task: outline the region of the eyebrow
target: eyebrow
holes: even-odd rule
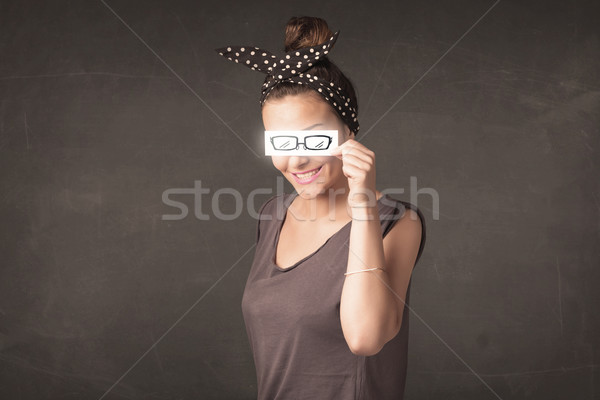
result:
[[[323,125],[323,123],[318,123],[316,124],[315,124],[306,128],[302,129],[305,130],[309,130],[317,126]]]

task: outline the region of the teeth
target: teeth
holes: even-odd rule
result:
[[[319,172],[319,169],[318,169],[314,171],[309,173],[303,174],[296,174],[297,177],[301,179],[304,179],[312,176]]]
[[[316,174],[316,172],[312,173],[305,174],[299,175],[296,176],[301,179],[302,179],[312,176]]]

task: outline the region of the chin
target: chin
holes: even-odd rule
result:
[[[296,190],[298,193],[299,197],[300,197],[306,200],[310,200],[315,198],[322,193],[319,189],[319,191],[312,189],[314,190],[309,189],[297,188]]]
[[[306,200],[314,199],[320,196],[327,196],[330,190],[333,191],[335,186],[329,181],[325,179],[318,179],[310,184],[306,185],[297,184],[294,180],[293,176],[291,183],[300,197]]]

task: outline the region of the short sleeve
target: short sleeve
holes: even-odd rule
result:
[[[425,219],[421,211],[416,206],[411,203],[405,201],[394,199],[397,203],[397,207],[394,209],[393,216],[391,219],[391,222],[386,228],[384,235],[385,236],[397,221],[399,219],[403,216],[407,209],[411,209],[416,212],[420,220],[422,229],[421,235],[421,239],[419,248],[417,256],[415,261],[415,265],[417,264],[423,252],[425,244],[426,238],[426,232]]]

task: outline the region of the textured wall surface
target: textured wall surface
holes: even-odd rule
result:
[[[600,38],[598,1],[330,1],[277,2],[125,1],[3,1],[0,9],[0,399],[253,399],[256,395],[256,376],[239,304],[255,247],[256,209],[278,189],[293,190],[263,154],[262,123],[258,101],[264,75],[222,59],[213,49],[229,44],[248,44],[283,51],[283,28],[290,16],[322,16],[340,36],[330,56],[355,84],[359,99],[360,141],[376,153],[378,189],[405,190],[392,196],[417,203],[427,219],[427,246],[412,276],[409,372],[406,399],[599,399],[600,207]],[[163,200],[165,191],[189,210],[185,218],[162,218],[180,211]],[[230,195],[215,194],[221,187],[239,191],[244,208]],[[263,188],[251,203],[248,199],[257,188]]]

